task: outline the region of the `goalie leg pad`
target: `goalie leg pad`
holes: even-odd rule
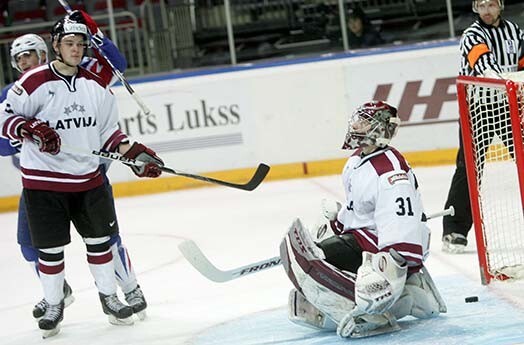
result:
[[[325,261],[323,252],[313,241],[309,232],[303,228],[302,224],[298,218],[294,222],[280,246],[280,253],[285,271],[295,286],[306,298],[309,302],[324,313],[331,319],[336,322],[340,321],[354,306],[354,289],[355,275],[349,272],[342,271]]]
[[[408,278],[403,292],[399,299],[390,310],[398,320],[405,316],[410,315],[422,319],[435,317],[447,311],[445,304],[437,290],[432,280],[430,281],[431,276],[426,270],[412,274],[409,278]]]
[[[299,325],[321,330],[335,330],[337,326],[328,316],[313,305],[296,289],[292,289],[289,294],[288,307],[288,316],[290,321]]]

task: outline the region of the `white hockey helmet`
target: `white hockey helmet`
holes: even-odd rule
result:
[[[48,49],[46,44],[44,40],[39,36],[35,34],[26,34],[15,39],[11,45],[10,52],[11,59],[11,63],[12,67],[22,73],[23,72],[19,67],[17,63],[17,58],[19,54],[30,51],[34,50],[37,54],[39,59],[39,64],[46,63],[48,62]],[[45,61],[42,61],[42,52],[45,52]]]
[[[472,3],[472,9],[474,13],[478,13],[478,5],[482,3],[490,1],[491,0],[473,0]],[[496,0],[498,3],[501,13],[504,9],[504,0]]]
[[[356,109],[350,118],[348,129],[342,149],[355,149],[360,147],[371,146],[384,147],[388,145],[391,140],[396,134],[400,123],[400,119],[397,114],[397,109],[383,101],[372,101],[364,104]]]

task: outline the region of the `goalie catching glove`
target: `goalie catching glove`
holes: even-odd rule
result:
[[[394,250],[390,250],[390,253],[380,252],[374,254],[365,251],[362,253],[363,257],[363,262],[357,272],[357,278],[355,284],[355,301],[358,309],[363,312],[369,314],[382,314],[389,310],[398,299],[403,291],[406,280],[407,272],[407,265],[405,259]]]
[[[332,200],[326,199],[322,199],[321,204],[321,214],[318,219],[316,224],[311,228],[311,234],[315,242],[319,243],[325,239],[330,237],[335,234],[339,234],[339,230],[337,228],[337,216],[342,206],[339,202]]]
[[[129,165],[133,172],[139,177],[146,177],[155,178],[160,176],[162,172],[161,167],[163,167],[164,163],[156,154],[153,150],[140,143],[134,142],[127,152],[123,156],[123,157],[136,160],[144,163],[142,166]]]

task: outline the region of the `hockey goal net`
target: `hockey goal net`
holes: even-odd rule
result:
[[[524,152],[522,132],[524,111],[524,83],[516,77],[509,79],[494,79],[460,76],[457,80],[457,86],[460,114],[460,119],[469,189],[480,267],[482,284],[487,284],[494,279],[501,280],[524,278]]]

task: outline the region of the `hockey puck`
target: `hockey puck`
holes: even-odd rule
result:
[[[467,303],[479,302],[477,301],[479,300],[477,296],[469,296],[471,297],[466,297],[465,300],[466,304]]]

